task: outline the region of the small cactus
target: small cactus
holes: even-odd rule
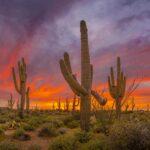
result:
[[[15,103],[15,100],[13,100],[12,92],[10,95],[10,99],[8,101],[8,107],[11,111],[12,110]]]

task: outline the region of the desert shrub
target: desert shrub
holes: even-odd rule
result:
[[[139,121],[141,122],[125,122],[115,123],[110,130],[109,136],[110,142],[110,146],[112,150],[121,150],[119,149],[127,150],[131,150],[135,149],[142,150],[148,150],[150,147],[150,122],[143,122]]]
[[[13,120],[8,123],[8,128],[15,129],[19,128],[21,125],[21,123],[19,122],[15,122],[17,121]]]
[[[13,138],[23,141],[30,140],[31,139],[30,135],[26,134],[24,129],[20,128],[16,130],[13,135]]]
[[[3,128],[0,127],[0,135],[4,135],[4,131]]]
[[[81,143],[86,143],[92,138],[92,134],[88,132],[82,131],[75,133],[75,136],[76,140],[80,142]]]
[[[73,113],[73,118],[76,120],[80,120],[80,112],[77,111]]]
[[[59,134],[66,134],[68,131],[68,129],[66,128],[60,128],[57,130]]]
[[[75,145],[76,141],[75,138],[71,136],[60,136],[58,137],[51,142],[49,146],[48,150],[76,150],[76,143]]]
[[[5,134],[3,128],[0,128],[0,142],[4,140],[5,140]]]
[[[57,132],[56,128],[52,127],[51,124],[45,124],[39,131],[38,136],[43,137],[53,137],[57,136],[58,133]]]
[[[6,141],[2,142],[0,144],[0,150],[20,150],[19,146],[16,144],[12,142]]]
[[[105,150],[104,146],[101,142],[100,140],[91,140],[85,145],[84,149],[89,150]]]
[[[99,122],[97,123],[93,126],[93,132],[96,133],[103,133],[107,135],[108,135],[109,130],[110,126],[110,125]]]
[[[73,120],[75,119],[71,116],[65,116],[63,119],[64,126],[65,124],[67,126],[69,122],[75,121]]]
[[[3,124],[7,122],[8,120],[5,118],[0,118],[0,123],[2,124],[3,122]]]
[[[51,123],[52,126],[56,128],[62,127],[64,125],[62,121],[57,119],[53,119],[50,121],[48,122]]]
[[[39,117],[31,117],[28,121],[27,123],[32,126],[34,127],[38,127],[39,125],[43,123],[43,119]]]
[[[29,146],[28,149],[29,150],[41,150],[41,146],[36,144],[33,144]]]
[[[26,131],[34,131],[35,128],[33,126],[29,124],[25,124],[24,126],[23,124],[23,129]]]
[[[75,120],[72,121],[67,123],[69,124],[65,125],[69,128],[73,129],[74,128],[78,127],[79,126],[79,122]]]

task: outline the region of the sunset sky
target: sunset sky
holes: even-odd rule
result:
[[[142,108],[146,107],[146,105],[150,103],[150,0],[10,0],[0,0],[0,105],[5,106],[9,97],[10,92],[12,92],[15,99],[18,99],[18,95],[14,88],[11,72],[11,67],[13,66],[17,67],[17,62],[21,57],[25,57],[27,64],[28,80],[28,84],[31,88],[31,95],[32,105],[38,104],[41,107],[48,107],[49,103],[59,98],[63,99],[68,96],[70,98],[74,95],[64,80],[60,71],[59,64],[59,60],[65,51],[69,52],[74,72],[78,74],[78,78],[80,78],[80,31],[79,26],[80,20],[86,20],[88,26],[91,61],[94,67],[94,78],[93,89],[107,89],[107,78],[110,66],[115,66],[116,62],[116,57],[120,56],[122,61],[122,65],[130,85],[134,78],[143,78],[139,88],[135,92],[134,94],[136,105]]]

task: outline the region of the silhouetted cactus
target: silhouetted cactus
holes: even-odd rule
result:
[[[26,83],[27,77],[26,68],[26,64],[23,57],[21,60],[21,61],[18,62],[18,66],[19,78],[18,83],[17,80],[14,67],[13,66],[12,71],[13,79],[16,91],[20,94],[21,98],[19,113],[20,118],[23,118],[24,108],[25,104],[26,92]]]
[[[121,105],[123,104],[121,104],[125,94],[126,84],[126,77],[124,75],[123,71],[121,69],[121,64],[120,57],[118,57],[117,60],[117,78],[115,82],[114,71],[113,67],[111,67],[110,72],[110,76],[108,76],[108,80],[109,92],[111,96],[111,97],[115,99],[116,109],[116,114],[117,118],[120,118],[121,110]]]
[[[80,111],[81,118],[80,121],[81,129],[87,131],[89,130],[90,117],[91,107],[91,93],[93,93],[93,91],[91,89],[92,85],[93,71],[93,67],[90,63],[90,59],[88,41],[88,35],[87,31],[86,22],[82,20],[80,23],[81,41],[81,84],[78,82],[75,76],[72,72],[71,64],[70,62],[69,55],[68,53],[64,53],[64,59],[61,59],[60,61],[60,65],[61,71],[65,79],[74,93],[79,96],[80,96],[81,100]],[[100,97],[97,98],[99,98],[98,100],[102,102],[104,100]]]
[[[135,106],[134,97],[132,97],[131,104],[131,111],[134,111]]]
[[[72,104],[72,112],[73,114],[76,110],[76,107],[78,107],[80,103],[79,98],[77,98],[77,97],[74,93],[74,96]]]
[[[57,104],[57,108],[59,112],[61,109],[61,102],[59,97]]]
[[[69,111],[69,107],[70,103],[68,99],[69,98],[66,98],[65,103],[65,108],[67,109],[65,109],[68,113]]]
[[[11,111],[12,110],[15,103],[15,100],[13,100],[12,92],[10,95],[10,99],[8,99],[8,107]]]
[[[28,86],[26,93],[26,111],[29,112],[30,106],[30,99],[29,95],[30,91],[30,88]]]

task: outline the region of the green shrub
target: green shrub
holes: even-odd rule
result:
[[[33,144],[29,146],[28,150],[41,150],[41,146],[36,144]]]
[[[6,141],[2,142],[0,144],[0,150],[20,150],[19,146],[16,144],[12,142]]]
[[[101,143],[101,141],[97,139],[98,140],[91,140],[86,144],[84,149],[89,150],[106,150],[104,147],[103,143]]]
[[[2,124],[3,122],[3,124],[7,122],[7,119],[5,118],[0,118],[0,123]]]
[[[45,124],[39,131],[38,136],[43,137],[54,137],[58,135],[57,131],[55,130],[57,129],[51,126],[53,125],[49,124]]]
[[[26,134],[24,129],[20,128],[16,130],[13,135],[13,138],[23,141],[30,140],[31,139],[30,135]]]
[[[68,129],[66,128],[59,128],[58,131],[59,134],[66,134],[68,131]]]
[[[48,122],[51,123],[52,126],[56,128],[58,128],[64,126],[63,122],[60,120],[56,119],[52,119],[52,120]]]
[[[29,124],[25,124],[23,127],[24,130],[27,131],[34,131],[35,129],[33,126]]]
[[[82,131],[75,133],[75,136],[76,140],[80,142],[81,143],[86,143],[92,138],[92,134],[88,132]]]
[[[65,124],[67,126],[69,122],[75,121],[73,120],[75,119],[71,116],[65,116],[63,119],[64,126]]]
[[[0,135],[4,135],[4,131],[2,127],[0,129]]]
[[[68,122],[67,127],[71,129],[78,127],[79,127],[79,122],[75,120],[74,120],[70,122]]]
[[[3,129],[1,127],[0,129],[0,142],[5,140],[5,133]]]
[[[121,150],[119,149],[128,150],[138,149],[141,150],[148,150],[150,147],[150,122],[138,122],[133,121],[135,122],[125,122],[115,123],[110,130],[109,136],[110,142],[110,146],[112,150]]]
[[[38,117],[33,117],[29,119],[27,123],[33,127],[38,127],[41,123],[42,125],[43,121],[42,118]]]
[[[76,142],[74,138],[75,137],[67,136],[60,136],[55,139],[50,143],[49,148],[48,150],[76,150],[76,143],[75,145]]]
[[[110,125],[107,124],[103,124],[99,122],[95,124],[93,128],[93,132],[96,133],[103,133],[107,135],[109,131]]]

